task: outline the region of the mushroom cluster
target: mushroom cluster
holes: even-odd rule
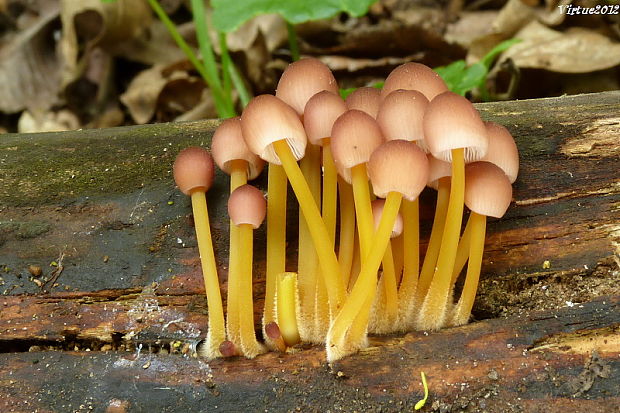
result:
[[[502,217],[511,202],[512,186],[518,172],[518,152],[514,141],[504,126],[482,121],[474,106],[462,96],[449,92],[443,80],[428,67],[414,62],[398,66],[387,78],[382,90],[363,88],[343,100],[332,72],[319,60],[308,58],[292,63],[282,75],[275,95],[261,95],[252,99],[240,117],[224,121],[215,132],[211,148],[216,164],[232,177],[228,209],[231,220],[226,324],[212,249],[204,192],[209,188],[213,173],[212,159],[204,148],[187,148],[180,153],[174,165],[174,177],[181,191],[191,196],[209,309],[209,333],[201,354],[207,358],[240,355],[250,358],[269,350],[284,351],[300,342],[325,343],[329,362],[353,353],[367,345],[367,333],[386,334],[416,330],[431,330],[468,323],[477,289],[484,246],[486,217]],[[262,319],[263,341],[256,338],[252,286],[253,231],[267,218],[265,298]],[[437,203],[430,238],[422,261],[420,252],[419,195],[426,186],[437,190]],[[298,263],[286,263],[286,232],[287,190],[290,183],[300,209],[298,235]],[[259,190],[246,183],[260,174],[266,162],[268,166],[267,202]],[[467,224],[461,232],[464,210],[470,211]],[[466,264],[464,282],[456,283]]]

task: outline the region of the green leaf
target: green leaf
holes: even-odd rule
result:
[[[233,31],[246,21],[259,14],[277,13],[290,23],[295,24],[332,17],[340,12],[346,12],[357,17],[365,14],[370,6],[375,0],[253,0],[237,1],[233,0],[212,0],[213,14],[213,23],[217,30],[228,32]]]
[[[502,42],[497,45],[490,51],[485,55],[481,61],[481,62],[489,71],[493,62],[497,56],[515,44],[521,42],[521,39],[513,38],[514,39],[509,39]]]
[[[455,91],[456,86],[460,83],[466,69],[466,64],[464,60],[458,60],[448,65],[435,68],[435,72],[439,74],[446,83],[450,91]]]

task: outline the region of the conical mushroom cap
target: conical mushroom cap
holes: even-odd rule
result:
[[[283,73],[278,83],[275,95],[290,106],[301,116],[309,99],[317,93],[326,90],[337,94],[339,90],[337,83],[330,69],[324,63],[317,59],[313,58],[304,58],[290,64]]]
[[[179,152],[175,160],[173,167],[173,176],[176,183],[179,188],[184,194],[189,195],[195,191],[207,192],[213,182],[215,172],[212,157],[206,149],[199,147],[188,147]]]
[[[481,159],[487,153],[488,141],[486,129],[477,111],[471,103],[465,98],[452,92],[444,92],[433,99],[428,106],[424,118],[424,135],[429,148],[434,157],[446,161],[452,161],[451,149],[464,148],[465,162],[473,162]]]
[[[389,192],[400,192],[404,198],[411,201],[415,200],[426,185],[428,178],[428,161],[425,153],[413,142],[401,140],[392,140],[382,144],[373,152],[368,163],[368,174],[372,183],[375,195],[382,198],[386,198]]]
[[[441,77],[429,67],[420,63],[410,62],[399,66],[392,71],[388,76],[385,81],[381,94],[382,99],[395,90],[401,89],[410,90],[417,90],[424,94],[429,101],[433,99],[438,95],[448,90],[447,86]]]
[[[305,107],[304,112],[303,122],[309,142],[315,145],[322,145],[322,139],[331,137],[332,128],[335,120],[347,110],[345,103],[339,95],[328,91],[322,91],[313,96],[308,102]]]
[[[489,162],[484,162],[480,161],[467,165],[465,169],[465,205],[471,210],[482,215],[500,218],[504,215],[512,199],[512,187],[508,178],[500,168]]]
[[[422,93],[418,91],[398,89],[388,94],[381,103],[377,117],[377,121],[386,139],[391,140],[399,139],[411,141],[415,141],[423,150],[428,151],[424,140],[423,117],[429,102]]]
[[[215,162],[221,170],[230,175],[231,173],[231,162],[235,160],[243,160],[248,163],[247,174],[249,180],[255,179],[261,172],[264,166],[264,161],[255,154],[251,152],[243,138],[240,119],[239,117],[234,117],[223,121],[216,130],[213,136],[211,146],[211,151]]]
[[[351,179],[350,169],[357,165],[368,162],[372,153],[384,140],[379,127],[374,118],[364,112],[357,110],[348,110],[335,121],[332,131],[331,147],[334,160],[339,171],[344,171],[343,178],[350,183]]]
[[[265,219],[266,211],[266,202],[262,192],[254,186],[246,184],[239,187],[232,192],[228,201],[228,211],[230,218],[235,225],[250,224],[255,229],[259,227]]]
[[[519,167],[519,156],[516,144],[511,134],[504,126],[491,122],[485,122],[485,126],[488,134],[489,142],[487,154],[481,160],[493,163],[502,169],[509,179],[511,183],[514,183],[518,175]]]
[[[346,105],[349,110],[353,109],[362,111],[376,119],[381,99],[381,92],[379,89],[372,87],[360,87],[348,95],[345,101]]]
[[[304,156],[307,140],[303,126],[296,112],[288,105],[273,95],[260,95],[251,100],[241,115],[241,124],[243,137],[250,150],[266,161],[275,164],[281,164],[280,160],[275,151],[272,144],[277,141],[285,139],[297,161]]]

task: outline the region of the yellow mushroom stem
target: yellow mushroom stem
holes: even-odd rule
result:
[[[338,176],[338,190],[340,198],[340,230],[339,241],[338,258],[344,285],[348,286],[350,281],[353,262],[353,258],[355,249],[355,215],[352,186]]]
[[[365,163],[361,163],[351,168],[351,175],[357,226],[359,237],[362,267],[367,256],[368,256],[369,250],[373,235],[373,217],[372,213],[370,195],[367,172]]]
[[[367,256],[362,265],[360,273],[351,293],[345,302],[340,312],[332,324],[328,333],[327,351],[329,361],[335,360],[358,349],[359,341],[351,337],[352,347],[347,345],[347,331],[362,309],[369,295],[369,291],[374,291],[376,286],[376,277],[379,266],[389,242],[394,223],[397,217],[401,202],[402,194],[395,192],[390,192],[387,197],[379,225],[375,233]]]
[[[391,239],[391,245],[393,254],[395,271],[397,283],[397,285],[400,285],[402,281],[402,276],[404,265],[404,238],[402,234],[400,236]]]
[[[330,238],[317,206],[310,190],[288,145],[284,139],[273,143],[274,149],[280,160],[297,198],[301,210],[309,227],[321,268],[321,273],[328,291],[330,312],[333,317],[337,314],[345,298],[345,291],[338,262],[334,250],[330,246]]]
[[[332,249],[335,242],[337,203],[337,172],[331,151],[330,138],[325,138],[322,142],[323,185],[322,212],[323,219],[327,230],[332,240]]]
[[[414,305],[419,306],[423,301],[433,278],[435,268],[441,245],[444,229],[448,204],[450,196],[450,189],[451,177],[443,177],[439,179],[435,213],[431,233],[419,278],[415,296]]]
[[[318,292],[320,273],[318,258],[307,223],[302,214],[299,214],[298,247],[298,281],[301,304],[301,309],[299,329],[304,341],[311,342],[316,342],[314,323],[317,317],[316,297]],[[300,169],[307,183],[315,203],[319,204],[321,193],[321,176],[320,147],[313,145],[307,145],[305,156],[300,162]],[[324,312],[328,312],[326,301]],[[329,322],[329,316],[326,321]]]
[[[406,331],[413,315],[415,293],[418,285],[419,261],[419,201],[417,197],[414,201],[404,200],[401,207],[403,218],[403,275],[398,293],[399,326]]]
[[[238,284],[239,280],[238,261],[239,257],[238,234],[238,227],[230,220],[229,245],[229,257],[228,280],[227,302],[226,323],[227,337],[234,345],[240,345],[239,316],[239,306],[238,302],[239,290]],[[247,183],[247,171],[248,163],[244,160],[233,160],[230,164],[231,168],[230,181],[230,194],[237,188]]]
[[[269,164],[268,177],[268,194],[266,218],[267,218],[266,241],[266,271],[265,294],[263,317],[263,331],[265,325],[275,320],[275,298],[277,275],[285,271],[286,251],[286,211],[287,189],[287,179],[286,174],[282,166],[274,164]]]
[[[384,316],[380,318],[380,329],[376,332],[387,333],[392,331],[398,315],[398,289],[391,243],[388,241],[382,262],[382,275],[379,287],[383,289],[383,298],[385,299]]]
[[[245,357],[252,358],[264,352],[263,346],[257,342],[255,333],[254,322],[254,312],[252,287],[253,247],[253,228],[251,224],[242,224],[238,226],[239,246],[240,251],[239,260],[239,272],[240,276],[238,281],[239,293],[239,312],[240,334],[241,348]]]
[[[482,261],[486,228],[486,216],[478,214],[472,211],[468,223],[471,222],[470,246],[469,253],[469,260],[466,277],[461,296],[453,312],[451,323],[453,325],[462,325],[468,322],[478,286]]]
[[[298,300],[297,293],[298,289],[297,284],[297,274],[293,272],[286,272],[278,275],[277,292],[277,313],[278,325],[283,339],[287,346],[293,346],[300,342],[300,336],[297,324]]]
[[[209,317],[208,322],[208,331],[204,353],[207,359],[219,357],[221,356],[219,349],[220,344],[226,340],[224,314],[217,271],[212,243],[208,212],[205,193],[201,191],[195,191],[191,193],[191,199],[197,240],[201,264],[207,299]]]
[[[469,257],[470,253],[470,247],[472,231],[472,227],[473,221],[470,214],[470,218],[469,218],[458,245],[452,277],[452,285],[453,287],[465,265]]]
[[[417,328],[423,330],[436,330],[445,325],[447,315],[448,299],[451,283],[454,264],[462,221],[462,217],[464,202],[464,163],[463,148],[452,149],[452,171],[450,197],[446,214],[446,219],[436,270],[427,294],[420,309],[417,320]]]

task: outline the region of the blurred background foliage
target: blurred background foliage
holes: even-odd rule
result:
[[[0,132],[27,132],[108,127],[120,125],[233,116],[253,94],[273,93],[280,74],[297,55],[318,57],[331,68],[343,89],[380,84],[394,67],[408,61],[421,62],[437,69],[454,90],[474,100],[524,99],[618,89],[620,80],[620,12],[617,0],[310,0],[305,7],[295,7],[299,2],[276,1],[186,0],[0,0]],[[559,6],[569,5],[587,7],[608,6],[609,14],[566,15]]]

